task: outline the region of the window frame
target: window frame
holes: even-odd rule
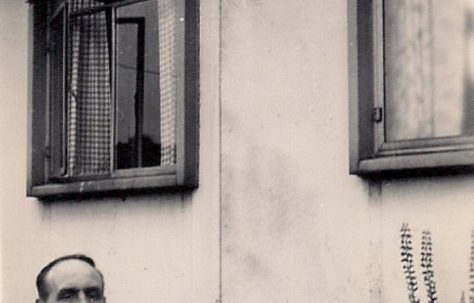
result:
[[[385,97],[384,76],[384,29],[383,0],[347,0],[348,16],[348,53],[349,81],[349,173],[366,177],[377,176],[399,176],[456,173],[470,171],[474,171],[474,137],[466,136],[420,139],[389,142],[385,142],[384,125],[384,101]]]
[[[49,130],[49,126],[51,115],[49,111],[50,101],[48,87],[48,55],[49,39],[43,39],[49,35],[48,24],[53,16],[49,17],[47,1],[31,1],[29,8],[29,38],[28,123],[27,196],[42,198],[49,198],[57,196],[83,195],[131,191],[170,189],[186,190],[198,187],[198,109],[199,85],[199,0],[176,0],[177,6],[176,24],[177,46],[176,66],[177,72],[176,82],[177,92],[176,117],[176,163],[172,165],[134,168],[111,171],[110,176],[95,176],[62,178],[49,178],[51,152]],[[118,6],[141,2],[144,0],[124,0]]]

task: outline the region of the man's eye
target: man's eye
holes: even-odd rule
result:
[[[89,299],[101,299],[102,297],[102,295],[100,291],[98,290],[91,290],[86,292],[86,297]]]
[[[70,292],[67,292],[60,294],[58,297],[59,300],[68,300],[74,298],[75,294],[76,293]]]

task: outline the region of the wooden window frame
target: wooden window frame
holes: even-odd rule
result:
[[[176,116],[176,164],[168,166],[125,169],[112,172],[110,176],[97,178],[93,176],[89,177],[72,178],[65,180],[55,180],[48,177],[49,161],[50,154],[48,130],[49,119],[48,70],[48,42],[45,38],[48,34],[48,14],[47,1],[30,1],[29,14],[29,48],[28,111],[27,196],[42,198],[53,198],[59,196],[81,196],[119,193],[148,190],[188,190],[198,187],[198,109],[199,87],[199,0],[178,0],[176,21],[177,37],[177,75],[176,79],[177,93]],[[122,4],[130,4],[144,0],[126,0]]]
[[[396,176],[446,174],[474,171],[474,137],[466,136],[409,140],[393,142],[385,142],[384,123],[380,123],[384,118],[384,100],[385,96],[384,77],[384,31],[383,0],[347,0],[348,16],[349,112],[349,140],[350,146],[349,173],[366,177],[377,176]]]

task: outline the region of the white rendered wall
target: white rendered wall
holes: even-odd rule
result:
[[[222,23],[222,92],[223,198],[222,202],[223,222],[223,302],[369,302],[369,229],[370,207],[367,184],[357,178],[348,175],[348,94],[346,1],[275,1],[271,0],[249,1],[223,0]]]
[[[431,230],[433,245],[433,268],[440,302],[461,302],[462,292],[469,301],[470,233],[474,225],[474,180],[473,175],[418,178],[378,181],[369,181],[348,175],[348,116],[347,13],[345,0],[319,1],[228,0],[222,2],[222,167],[223,302],[409,302],[400,259],[400,227],[407,222],[412,228],[415,266],[421,302],[427,302],[421,266],[421,234],[423,230]]]

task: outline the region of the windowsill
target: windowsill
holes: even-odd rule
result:
[[[401,155],[390,157],[383,157],[363,160],[359,162],[357,174],[363,176],[378,176],[382,175],[391,176],[421,175],[440,174],[450,174],[470,171],[474,171],[474,151],[455,151],[431,153],[425,154],[405,155]]]
[[[124,191],[139,190],[155,188],[169,188],[178,186],[177,178],[176,174],[170,174],[168,175],[146,176],[119,178],[89,181],[78,181],[66,183],[51,183],[43,185],[33,186],[28,196],[32,196],[41,198],[62,195],[78,195],[108,192]]]

